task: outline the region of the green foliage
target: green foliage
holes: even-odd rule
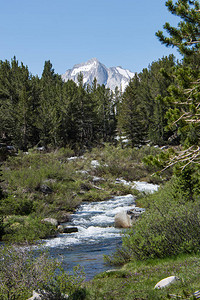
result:
[[[156,34],[160,41],[167,46],[176,47],[183,56],[183,62],[176,67],[173,74],[174,80],[168,90],[169,94],[162,100],[166,103],[164,104],[169,106],[166,114],[166,118],[168,121],[168,125],[165,129],[172,131],[171,141],[175,143],[180,142],[189,149],[190,146],[199,144],[199,62],[199,57],[200,59],[199,50],[200,45],[199,36],[199,12],[200,6],[199,1],[181,0],[174,3],[170,0],[165,2],[169,11],[176,16],[181,18],[181,19],[176,28],[167,23],[163,26],[167,33],[165,37],[162,31],[158,31]],[[194,157],[192,157],[191,162],[193,164]]]
[[[95,170],[95,176],[102,176],[106,178],[112,178],[113,180],[117,178],[122,177],[128,181],[138,180],[145,177],[149,181],[154,180],[150,175],[156,170],[154,166],[146,165],[142,162],[143,158],[149,155],[155,155],[161,151],[156,148],[152,147],[144,146],[139,149],[135,148],[134,149],[128,148],[115,147],[111,145],[107,144],[102,148],[94,148],[89,154],[93,159],[97,159],[100,163],[100,167],[99,165]]]
[[[39,255],[21,248],[7,247],[2,247],[0,250],[1,257],[0,274],[0,297],[2,300],[17,299],[24,300],[32,295],[33,290],[43,293],[42,300],[43,299],[64,299],[64,295],[68,294],[71,298],[69,299],[76,299],[72,296],[79,293],[81,294],[81,285],[84,279],[84,275],[83,271],[79,266],[75,267],[73,275],[66,274],[58,261],[50,259],[50,258],[47,254],[43,252]],[[84,298],[75,298],[79,300]],[[42,292],[45,290],[45,293]]]
[[[17,199],[15,195],[11,195],[1,200],[0,209],[0,214],[4,216],[7,215],[11,214],[20,215],[27,215],[33,212],[34,210],[33,200],[27,197],[28,196],[22,197],[20,199],[20,195]]]
[[[0,217],[0,241],[1,241],[3,236],[5,233],[5,227],[3,219],[3,217]]]
[[[54,261],[48,259],[45,253],[38,257],[34,257],[33,253],[29,253],[25,250],[20,249],[12,247],[2,247],[0,250],[1,254],[0,277],[0,296],[2,300],[10,299],[14,299],[14,297],[18,299],[26,299],[33,293],[31,292],[49,281],[58,267],[58,263]]]
[[[147,197],[145,203],[146,211],[141,216],[134,227],[123,238],[123,243],[122,250],[119,250],[120,255],[118,261],[115,253],[113,260],[115,262],[122,263],[125,259],[129,260],[133,259],[144,260],[150,258],[161,258],[179,254],[182,253],[191,253],[199,251],[200,236],[199,223],[200,225],[199,208],[199,203],[198,199],[195,201],[190,201],[189,188],[187,188],[188,174],[187,172],[184,176],[174,178],[156,193]],[[112,256],[109,260],[112,262]],[[182,182],[182,187],[179,183]]]
[[[181,0],[178,1],[174,4],[172,0],[166,1],[166,5],[168,9],[172,14],[177,16],[181,18],[181,20],[178,24],[177,28],[173,27],[167,21],[163,27],[166,31],[169,36],[165,37],[162,31],[158,31],[156,34],[160,41],[167,46],[176,46],[181,54],[186,55],[190,55],[198,51],[200,46],[199,41],[199,12],[200,6],[199,1]]]
[[[140,87],[139,92],[140,100],[144,116],[147,136],[151,143],[161,145],[168,143],[169,133],[165,131],[165,126],[167,125],[167,121],[165,115],[167,109],[169,104],[164,103],[163,98],[169,94],[168,87],[174,82],[173,73],[174,68],[176,64],[175,58],[173,55],[169,55],[169,57],[164,57],[152,63],[148,68],[143,70],[139,75],[140,81]]]
[[[117,300],[126,299],[124,300],[133,299],[149,299],[153,300],[158,299],[168,299],[172,298],[177,299],[194,299],[193,292],[199,290],[199,273],[200,259],[199,255],[190,255],[183,255],[162,259],[150,259],[143,261],[133,261],[125,265],[123,268],[111,270],[100,274],[94,277],[92,281],[86,283],[87,293],[86,299],[90,300],[99,299],[113,299]],[[173,276],[173,275],[179,278],[176,282],[162,289],[154,289],[155,284],[161,280],[169,276]]]
[[[3,182],[1,178],[2,177],[2,173],[0,168],[0,200],[4,197],[1,185],[2,181]]]
[[[73,274],[71,275],[65,272],[64,271],[64,270],[60,268],[58,273],[46,284],[43,285],[43,290],[39,290],[42,299],[52,299],[59,300],[66,299],[66,295],[71,299],[81,299],[85,299],[85,295],[86,293],[85,289],[81,287],[82,284],[85,278],[85,275],[83,270],[84,269],[79,266],[75,266],[73,270]]]
[[[139,145],[143,144],[143,143],[145,139],[146,132],[145,131],[146,127],[145,126],[145,119],[140,99],[138,89],[139,91],[139,79],[137,75],[137,73],[132,80],[130,82],[123,96],[121,105],[119,107],[118,120],[118,124],[119,130],[122,134],[126,133],[125,134],[130,141],[131,146],[132,148]]]
[[[4,229],[2,238],[4,241],[8,241],[12,243],[24,244],[27,243],[33,243],[38,240],[41,239],[48,238],[56,235],[57,231],[55,226],[54,226],[49,223],[42,223],[40,218],[28,216],[30,217],[27,217],[14,215],[12,216],[5,217],[3,223]]]

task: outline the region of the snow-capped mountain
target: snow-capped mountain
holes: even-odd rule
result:
[[[108,68],[97,60],[95,57],[87,62],[75,65],[73,68],[68,70],[62,75],[62,79],[65,81],[72,80],[76,82],[77,83],[78,82],[77,78],[78,74],[82,73],[83,75],[83,83],[89,84],[91,85],[95,77],[96,77],[97,81],[97,83],[101,85],[104,84],[106,87],[112,89],[110,90],[115,90],[116,86],[123,91],[124,91],[130,80],[130,79],[134,77],[134,73],[121,67],[114,67]]]

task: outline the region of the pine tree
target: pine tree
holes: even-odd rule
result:
[[[136,74],[129,84],[124,93],[122,98],[122,102],[120,106],[118,117],[118,131],[123,135],[125,134],[130,141],[131,147],[138,146],[145,142],[146,134],[146,127],[145,120],[140,100],[139,92],[139,88],[140,84],[138,76]]]
[[[140,92],[141,101],[143,104],[143,108],[145,112],[148,129],[148,136],[151,143],[162,145],[167,141],[169,134],[170,133],[166,133],[165,129],[167,122],[165,115],[167,109],[166,105],[163,100],[165,96],[169,95],[168,89],[169,85],[173,83],[174,79],[171,75],[175,66],[175,58],[172,54],[168,57],[164,57],[154,62],[149,66],[148,70],[144,70],[140,75],[140,79],[141,83]]]
[[[29,69],[22,64],[24,63],[19,64],[15,57],[10,64],[8,61],[0,62],[0,121],[0,129],[1,137],[6,137],[8,141],[19,149],[26,150],[30,141],[32,135],[33,127],[32,121],[30,118],[34,115],[33,104],[34,99],[32,96],[32,91],[31,76],[28,70]]]
[[[166,5],[170,13],[181,18],[181,20],[178,24],[177,28],[172,26],[168,23],[167,21],[163,27],[166,31],[170,37],[164,35],[162,31],[158,31],[156,34],[160,41],[167,46],[177,47],[179,51],[182,55],[187,56],[199,52],[200,46],[200,15],[199,16],[200,5],[199,1],[195,0],[196,1],[186,0],[179,0],[174,4],[172,0],[166,1]]]
[[[50,61],[45,61],[44,67],[42,75],[40,82],[40,86],[41,90],[39,97],[39,101],[37,121],[37,125],[39,130],[40,138],[40,144],[46,146],[50,145],[56,147],[60,145],[60,135],[61,119],[60,108],[62,92],[62,86],[63,84],[60,76],[54,73],[54,70]]]
[[[167,32],[169,36],[165,37],[162,31],[158,31],[156,34],[161,42],[167,46],[176,47],[183,56],[183,64],[177,68],[174,74],[175,84],[169,88],[170,96],[165,99],[172,107],[168,110],[167,114],[169,125],[181,138],[182,142],[189,147],[185,150],[182,150],[173,160],[169,162],[169,165],[173,165],[179,162],[183,162],[183,169],[190,163],[199,162],[200,158],[199,138],[200,126],[199,128],[200,104],[200,80],[199,82],[200,71],[199,64],[194,69],[194,61],[199,61],[200,53],[200,5],[199,1],[180,0],[173,4],[173,1],[169,0],[166,5],[171,13],[181,18],[182,21],[178,23],[177,28],[173,27],[168,23],[165,23],[164,28]]]

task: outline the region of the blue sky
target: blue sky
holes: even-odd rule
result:
[[[28,66],[29,70],[32,74],[41,76],[45,60],[50,60],[56,73],[62,74],[68,69],[72,68],[74,64],[84,62],[94,57],[104,64],[108,67],[115,66],[121,66],[135,72],[139,72],[150,64],[162,57],[173,53],[177,58],[181,58],[176,50],[171,48],[167,48],[159,42],[155,35],[156,31],[162,28],[166,21],[173,25],[177,24],[178,18],[170,14],[165,6],[165,0],[56,0],[0,0],[0,60],[10,60],[15,55],[19,61]]]

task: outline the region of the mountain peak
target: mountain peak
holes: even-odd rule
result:
[[[87,61],[90,62],[97,62],[98,63],[99,62],[97,58],[93,58]]]
[[[67,81],[71,79],[77,83],[78,81],[78,74],[82,73],[83,75],[83,83],[85,84],[89,84],[91,85],[95,77],[97,79],[97,83],[101,85],[103,84],[108,88],[109,88],[114,91],[116,87],[117,87],[124,91],[130,80],[130,79],[134,77],[134,73],[119,66],[120,67],[114,67],[108,68],[100,62],[99,62],[97,58],[92,58],[86,62],[74,65],[74,67],[73,68],[68,70],[62,76],[63,81]]]

